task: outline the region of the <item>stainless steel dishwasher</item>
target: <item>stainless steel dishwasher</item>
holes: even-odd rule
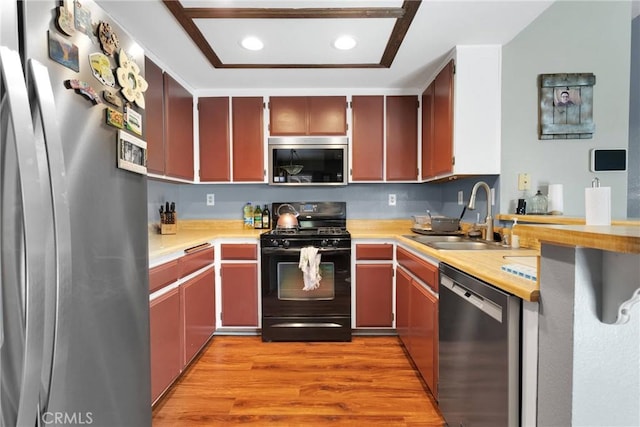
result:
[[[474,426],[518,426],[520,422],[520,332],[521,300],[442,262],[439,267],[440,273],[439,302],[439,372],[438,399],[439,407],[449,427]]]

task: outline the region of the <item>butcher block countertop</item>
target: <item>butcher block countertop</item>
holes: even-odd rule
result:
[[[528,301],[537,301],[539,297],[539,285],[534,281],[522,278],[502,270],[503,265],[512,263],[520,257],[524,260],[529,260],[533,257],[539,258],[539,243],[546,242],[563,245],[589,247],[604,250],[629,253],[640,253],[640,227],[632,220],[629,225],[597,226],[544,224],[534,225],[517,225],[515,229],[517,234],[522,236],[520,249],[489,250],[437,250],[416,242],[402,236],[410,234],[411,220],[348,220],[347,227],[354,239],[373,239],[392,240],[399,244],[422,254],[437,262],[444,262],[482,280]],[[257,241],[263,230],[245,230],[240,220],[184,220],[179,223],[178,233],[174,235],[160,235],[154,230],[149,231],[149,250],[150,266],[156,265],[171,257],[181,254],[185,249],[218,239],[245,239]]]

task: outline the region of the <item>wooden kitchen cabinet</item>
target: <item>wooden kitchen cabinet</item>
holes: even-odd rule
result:
[[[221,298],[221,327],[258,327],[258,265],[257,260],[258,248],[257,244],[239,243],[222,243],[221,248],[221,264],[220,268],[221,286],[220,290]]]
[[[394,244],[390,243],[359,243],[355,245],[356,264],[355,269],[356,327],[392,328],[394,319],[393,300],[393,278],[394,274],[393,257]]]
[[[198,99],[199,146],[200,162],[200,181],[227,182],[231,180],[230,161],[231,154],[229,97],[204,97]]]
[[[423,180],[447,180],[456,175],[491,175],[500,173],[500,150],[501,90],[500,72],[501,68],[501,54],[499,46],[457,46],[434,79],[422,95],[422,150]]]
[[[346,135],[347,130],[346,119],[346,96],[322,96],[316,97],[270,97],[269,103],[270,115],[270,136],[335,135]]]
[[[143,129],[147,144],[147,171],[154,174],[165,175],[165,148],[164,133],[163,76],[163,70],[145,56],[145,78],[148,84],[148,88],[145,94],[145,123],[143,123]]]
[[[356,327],[392,327],[393,321],[392,292],[393,292],[393,264],[362,264],[356,266]]]
[[[190,93],[168,74],[164,72],[164,126],[165,148],[165,175],[172,177],[193,181],[194,177],[193,122],[193,98]]]
[[[152,402],[156,400],[172,383],[179,375],[182,369],[183,354],[182,349],[182,327],[180,319],[181,306],[179,289],[176,288],[150,302],[150,342],[151,364],[151,380]]]
[[[256,263],[235,263],[233,264],[222,264],[220,272],[221,276],[222,318],[222,326],[229,327],[229,326],[258,327],[258,296],[257,289],[258,269]]]
[[[383,171],[384,159],[384,96],[352,96],[352,157],[351,162],[352,166],[351,175],[351,181],[382,181],[384,177]]]
[[[453,172],[454,163],[453,152],[453,104],[454,64],[451,60],[439,73],[434,80],[422,94],[422,172],[421,179],[425,179]]]
[[[155,402],[176,379],[201,348],[207,343],[215,330],[215,276],[213,267],[214,253],[213,246],[191,253],[149,269],[149,282],[150,294],[163,292],[160,296],[152,297],[150,304],[150,338],[152,402]],[[201,272],[185,281],[180,280],[200,270]],[[164,293],[164,287],[170,289]]]
[[[408,351],[410,348],[409,320],[410,304],[410,299],[412,283],[411,277],[403,268],[397,268],[396,273],[396,330],[405,347]]]
[[[397,248],[396,255],[398,266],[396,273],[396,303],[397,327],[398,333],[415,365],[434,396],[437,397],[438,354],[438,299],[434,293],[437,289],[438,273],[437,267],[406,250],[402,248]]]
[[[233,168],[233,182],[264,182],[266,173],[264,162],[264,103],[262,97],[232,97],[232,118],[233,140],[232,156]]]
[[[181,300],[183,305],[184,321],[184,359],[187,364],[206,343],[215,331],[215,280],[214,269],[211,268],[204,272],[184,283],[180,288],[182,293]]]
[[[418,114],[418,97],[413,95],[406,96],[386,96],[386,181],[418,181],[418,160],[417,156],[418,142],[417,132]]]
[[[437,391],[436,387],[437,383],[438,359],[438,299],[428,291],[423,285],[413,279],[412,281],[410,300],[409,321],[409,330],[411,346],[410,353],[415,365],[434,396],[437,397]]]

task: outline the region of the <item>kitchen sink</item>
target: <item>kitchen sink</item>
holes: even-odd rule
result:
[[[466,238],[460,235],[405,235],[402,237],[406,237],[421,243],[426,244],[434,242],[457,242],[461,241]]]
[[[436,236],[414,235],[406,235],[402,236],[438,250],[494,250],[498,249],[500,250],[511,249],[508,247],[504,246],[499,242],[491,242],[472,239],[459,235],[444,235]]]

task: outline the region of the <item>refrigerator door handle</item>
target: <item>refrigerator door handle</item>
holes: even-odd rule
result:
[[[15,280],[6,280],[3,264],[3,299],[5,298],[5,288],[14,287],[11,294],[17,301],[18,307],[13,308],[11,320],[17,323],[13,328],[21,328],[20,333],[13,336],[10,343],[6,335],[2,350],[2,393],[16,392],[17,396],[2,397],[1,404],[16,398],[17,405],[7,408],[0,406],[0,414],[4,423],[10,422],[14,425],[35,425],[38,417],[37,409],[41,377],[44,310],[44,293],[45,271],[42,260],[46,257],[41,238],[45,233],[44,221],[41,217],[42,195],[33,127],[21,59],[18,53],[0,45],[0,72],[2,80],[2,125],[7,127],[2,130],[2,145],[14,142],[16,165],[9,165],[6,159],[2,159],[2,167],[11,166],[19,179],[11,182],[18,194],[18,198],[9,200],[14,203],[20,198],[21,206],[16,206],[20,211],[24,264],[12,267],[12,272],[17,272]],[[8,364],[20,370],[14,374],[16,384],[9,384],[13,390],[5,390],[4,366]],[[3,300],[3,315],[7,316],[7,308],[10,301]],[[10,128],[13,132],[12,141],[4,134]],[[2,203],[5,203],[5,183],[2,183]],[[4,205],[1,212],[6,215],[9,211]],[[17,349],[7,349],[8,345],[20,347]],[[6,147],[2,146],[2,155],[7,153]],[[21,360],[7,360],[15,357]],[[1,219],[4,227],[6,219]]]
[[[57,340],[58,330],[66,330],[65,318],[59,314],[64,313],[71,301],[72,286],[70,216],[67,193],[67,179],[61,135],[57,118],[54,96],[47,68],[34,59],[28,59],[29,82],[32,89],[32,113],[36,140],[42,141],[48,167],[47,185],[42,185],[46,189],[44,196],[50,198],[52,212],[51,221],[51,229],[53,233],[54,272],[53,277],[46,276],[44,311],[45,318],[44,329],[44,343],[42,373],[42,391],[40,397],[41,408],[46,409],[50,391],[52,371],[54,366],[54,353]]]

